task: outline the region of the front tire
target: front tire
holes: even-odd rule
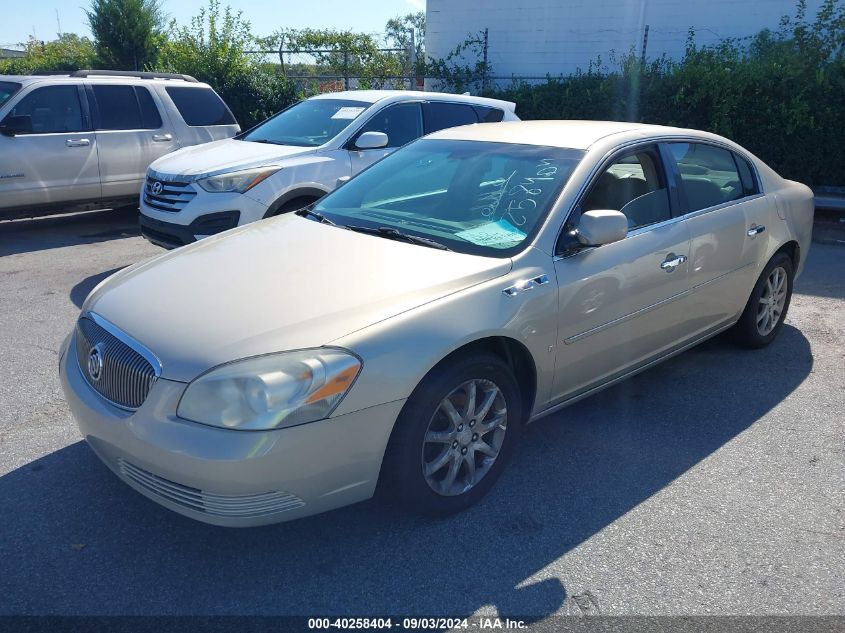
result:
[[[272,207],[264,216],[264,219],[294,212],[306,207],[320,199],[315,197],[300,197],[288,201],[281,205]]]
[[[389,443],[379,484],[380,492],[409,509],[426,515],[446,515],[461,511],[478,502],[492,487],[504,468],[519,437],[522,424],[522,402],[517,383],[509,366],[495,355],[477,354],[435,369],[420,383],[403,408]]]
[[[794,269],[792,260],[787,253],[777,253],[769,262],[761,274],[753,290],[740,319],[734,327],[734,338],[740,345],[754,349],[767,346],[776,338],[783,325],[791,300],[793,287]]]

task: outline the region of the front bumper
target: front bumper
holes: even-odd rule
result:
[[[247,195],[235,193],[209,193],[194,184],[182,185],[190,191],[190,195],[185,194],[186,201],[178,209],[166,210],[152,206],[145,201],[146,184],[139,197],[141,233],[150,241],[166,248],[174,248],[226,230],[262,219],[266,215],[268,207]]]
[[[142,214],[138,217],[142,236],[152,243],[168,249],[176,248],[193,242],[199,239],[225,231],[238,226],[240,215],[240,211],[225,211],[197,217],[192,223],[187,226],[171,222],[153,219]]]
[[[234,431],[201,425],[176,418],[175,411],[186,384],[158,378],[142,406],[134,412],[118,409],[99,396],[83,378],[70,337],[63,348],[60,364],[61,380],[66,399],[86,441],[107,466],[126,483],[155,502],[186,516],[219,526],[242,527],[276,523],[315,514],[368,499],[374,494],[387,441],[404,401],[393,402],[301,426],[266,432]]]

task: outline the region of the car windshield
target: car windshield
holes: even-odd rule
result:
[[[313,210],[335,224],[372,230],[381,229],[381,235],[396,237],[396,230],[406,235],[433,240],[454,251],[496,257],[508,257],[522,250],[539,229],[547,213],[585,152],[579,150],[551,147],[489,142],[423,139],[412,143],[377,163],[317,203]]]
[[[0,81],[0,107],[14,94],[20,89],[21,85],[17,83]]]
[[[371,104],[352,100],[334,99],[309,99],[298,103],[270,118],[238,138],[247,141],[310,147],[322,145],[336,136],[349,126]]]

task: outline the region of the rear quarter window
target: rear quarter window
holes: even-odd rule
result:
[[[193,127],[223,125],[235,125],[236,121],[230,110],[218,95],[211,88],[199,87],[166,86],[166,90],[186,124]]]
[[[438,102],[423,103],[423,110],[425,133],[427,134],[448,128],[469,124],[478,123],[479,119],[475,111],[471,105],[465,104]]]

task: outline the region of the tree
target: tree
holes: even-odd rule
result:
[[[404,16],[398,16],[389,20],[385,27],[386,40],[394,47],[410,50],[411,35],[413,31],[416,57],[416,75],[425,75],[425,11],[420,11],[415,13],[409,13]]]
[[[295,98],[294,92],[285,78],[274,69],[262,63],[261,57],[251,52],[257,44],[249,22],[243,19],[241,12],[233,12],[229,6],[222,10],[219,0],[210,0],[207,7],[203,7],[188,26],[178,26],[175,20],[171,22],[166,39],[161,49],[157,70],[188,74],[210,84],[228,104],[244,130],[289,105]]]
[[[100,66],[108,69],[129,70],[140,70],[155,64],[162,39],[164,17],[159,0],[93,0],[90,9],[86,10],[89,26],[93,35]]]
[[[87,38],[71,33],[62,33],[56,40],[45,42],[31,38],[25,45],[25,53],[24,57],[0,60],[0,74],[29,74],[35,71],[70,71],[92,68],[95,64],[96,55],[93,43]]]

